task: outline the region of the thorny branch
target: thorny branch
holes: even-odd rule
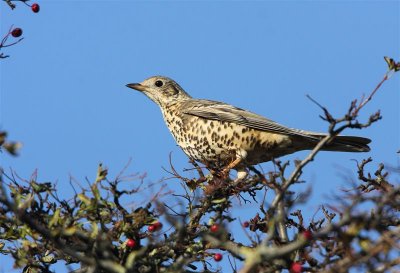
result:
[[[21,2],[25,4],[25,5],[29,5],[26,3],[30,0],[3,0],[12,10],[16,8],[16,5],[12,2]]]

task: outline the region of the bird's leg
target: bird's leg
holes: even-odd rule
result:
[[[236,158],[223,169],[220,173],[222,178],[226,179],[228,177],[229,173],[229,171],[239,165],[247,155],[247,152],[238,150],[237,152],[236,150]],[[240,172],[242,177],[243,173],[243,172]],[[239,178],[239,174],[238,172],[238,176]]]
[[[233,168],[237,166],[242,160],[239,156],[238,158],[237,158],[225,167],[220,173],[223,178],[227,178],[229,174],[229,171]]]

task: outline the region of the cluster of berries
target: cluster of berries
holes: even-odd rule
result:
[[[299,273],[303,272],[303,266],[301,262],[297,261],[291,264],[289,269],[290,273]],[[159,230],[163,227],[162,223],[158,221],[148,226],[148,232],[154,232]],[[137,247],[138,245],[137,241],[131,238],[128,238],[125,243],[127,248],[133,249]],[[309,230],[305,230],[301,232],[301,236],[303,236],[307,241],[311,241],[313,237],[313,233]],[[220,233],[222,230],[221,226],[217,224],[212,224],[209,228],[210,232],[213,233]],[[217,262],[221,261],[223,259],[223,255],[222,254],[217,252],[213,254],[213,259]],[[246,221],[242,223],[243,228],[248,228],[251,224],[247,221]]]
[[[148,226],[148,231],[150,232],[154,232],[162,229],[163,225],[162,223],[157,221],[157,222],[154,223]],[[126,245],[126,247],[133,249],[134,247],[135,249],[138,244],[137,241],[131,238],[128,238],[125,243]]]
[[[21,28],[15,28],[11,31],[11,35],[16,38],[20,37],[21,36],[23,32]],[[38,13],[40,11],[40,7],[39,4],[35,3],[30,6],[32,11],[35,13]]]

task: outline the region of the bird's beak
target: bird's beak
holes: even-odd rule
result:
[[[139,83],[129,83],[131,84],[127,84],[126,86],[133,89],[140,91],[146,91],[147,89],[147,87]]]

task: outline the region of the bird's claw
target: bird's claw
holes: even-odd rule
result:
[[[220,177],[225,180],[226,179],[230,176],[229,175],[230,169],[226,168],[222,170],[219,174]]]
[[[229,177],[229,173],[230,169],[226,168],[225,168],[221,170],[210,170],[211,174],[215,177],[217,177],[221,179],[225,180]]]

